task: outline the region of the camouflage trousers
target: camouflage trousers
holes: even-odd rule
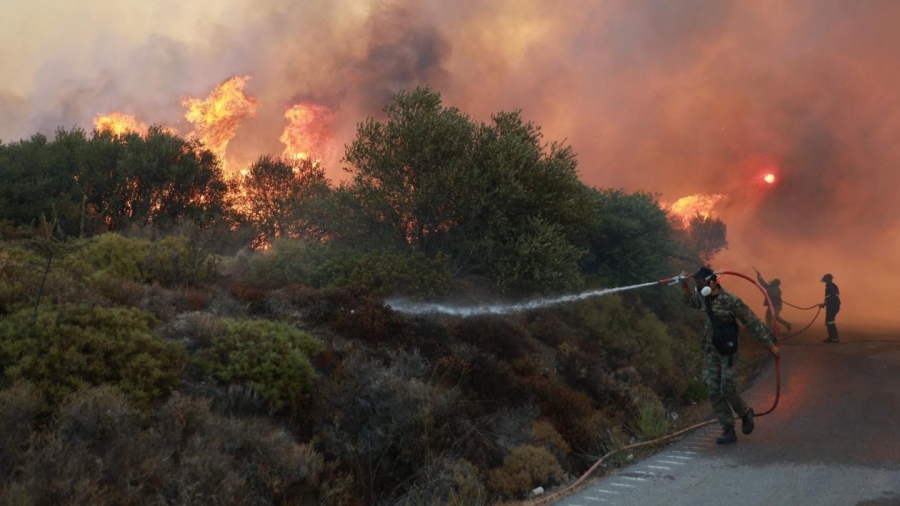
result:
[[[723,428],[734,427],[735,423],[733,412],[741,416],[749,410],[748,406],[738,393],[737,382],[733,366],[737,360],[737,354],[731,355],[724,355],[712,350],[705,354],[704,364],[702,376],[712,408]]]

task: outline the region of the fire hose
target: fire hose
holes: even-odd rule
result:
[[[783,301],[784,304],[799,310],[809,310],[816,309],[817,311],[813,318],[805,327],[798,331],[790,334],[779,340],[783,342],[787,340],[787,339],[795,337],[810,328],[817,319],[820,313],[823,305],[817,304],[807,307],[800,307],[790,303],[786,301]]]
[[[584,473],[574,482],[563,489],[527,503],[530,506],[544,505],[573,493],[582,487],[587,479],[608,459],[612,456],[623,451],[657,444],[677,438],[687,433],[716,422],[716,419],[711,419],[687,427],[659,438],[632,444],[611,450],[601,457]],[[766,415],[774,411],[778,404],[780,398],[781,382],[780,357],[774,355],[776,377],[775,396],[772,406],[764,412],[754,413],[756,417]],[[726,270],[727,271],[716,271],[715,275],[724,274],[737,276],[745,279],[758,288],[764,295],[770,307],[774,307],[766,290],[750,277],[740,273]],[[687,278],[683,273],[669,278],[664,278],[655,283],[649,283],[650,287],[657,284],[664,285],[671,285],[679,283]],[[778,335],[777,323],[773,318],[772,329],[774,334]]]

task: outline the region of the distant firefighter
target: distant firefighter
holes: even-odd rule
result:
[[[791,324],[783,319],[780,315],[783,306],[781,286],[780,280],[776,278],[767,283],[761,275],[760,271],[756,271],[758,283],[766,290],[769,299],[764,299],[763,303],[767,308],[765,317],[768,326],[773,329],[773,316],[776,321],[784,326],[789,332],[791,329]],[[769,307],[768,300],[771,300],[773,307]]]
[[[840,311],[841,303],[838,285],[833,282],[833,274],[827,273],[822,277],[820,281],[825,284],[825,294],[824,303],[818,307],[825,308],[826,312],[825,317],[825,323],[829,337],[822,342],[831,343],[839,343],[838,332],[835,321],[836,315]]]

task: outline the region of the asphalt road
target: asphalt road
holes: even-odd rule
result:
[[[842,344],[822,344],[823,332],[812,332],[782,341],[781,397],[773,413],[757,418],[755,431],[747,437],[739,432],[736,445],[715,445],[720,430],[717,424],[707,425],[651,455],[553,504],[562,506],[743,505],[842,506],[849,505],[872,506],[900,505],[900,332],[879,333],[841,329]],[[767,410],[774,404],[776,380],[775,367],[770,364],[743,395],[758,413]]]

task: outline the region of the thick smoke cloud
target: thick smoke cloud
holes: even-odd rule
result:
[[[548,140],[565,140],[578,151],[582,179],[589,185],[649,191],[669,201],[697,193],[726,194],[717,211],[728,225],[732,247],[716,259],[716,267],[752,273],[751,266],[783,281],[786,299],[804,307],[822,299],[821,274],[832,271],[845,297],[841,321],[897,323],[894,278],[900,267],[900,205],[893,194],[900,185],[900,67],[894,63],[900,43],[900,3],[887,1],[799,0],[795,1],[643,0],[624,2],[514,0],[441,2],[435,0],[177,1],[99,3],[88,0],[36,0],[9,7],[0,21],[0,39],[9,57],[0,61],[0,138],[7,142],[60,127],[90,127],[95,115],[115,111],[134,114],[139,120],[189,130],[180,99],[205,96],[217,84],[232,75],[253,75],[245,91],[260,101],[257,117],[241,128],[229,146],[230,154],[246,162],[261,154],[280,153],[285,109],[302,100],[327,106],[334,112],[334,159],[326,161],[330,176],[339,179],[341,147],[352,139],[357,122],[378,114],[394,91],[426,83],[441,92],[446,102],[485,122],[493,112],[518,109],[542,127]],[[758,309],[758,295],[728,283]],[[786,316],[801,323],[810,313],[786,311]],[[767,170],[779,178],[772,186],[760,182]]]

